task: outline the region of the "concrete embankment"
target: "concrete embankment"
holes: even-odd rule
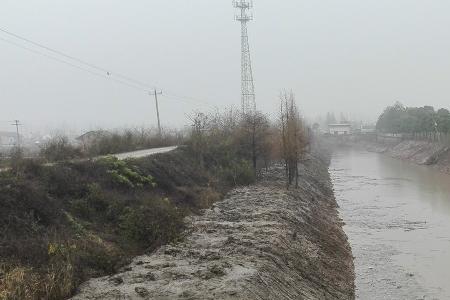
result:
[[[328,159],[312,155],[301,167],[300,189],[286,190],[283,167],[273,167],[263,180],[252,186],[235,189],[224,199],[200,215],[187,218],[188,229],[182,241],[161,248],[153,253],[135,258],[131,264],[115,275],[92,280],[82,285],[78,295],[73,298],[77,300],[86,299],[354,299],[354,270],[352,254],[338,214],[328,171]]]
[[[450,174],[450,146],[435,142],[408,140],[393,142],[388,143],[382,142],[355,141],[354,144],[362,146],[368,150],[374,152],[383,153],[392,157],[413,162],[420,165],[426,165],[431,166],[445,173]]]

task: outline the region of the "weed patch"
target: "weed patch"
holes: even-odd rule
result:
[[[71,296],[79,284],[87,279],[115,272],[132,257],[176,240],[184,229],[183,220],[187,214],[196,213],[217,201],[235,184],[246,184],[254,179],[249,164],[242,161],[228,161],[200,164],[188,148],[144,158],[122,161],[109,157],[94,161],[62,162],[49,166],[44,166],[35,161],[24,161],[20,177],[12,171],[0,173],[0,283],[0,299],[10,300],[21,299],[63,299]]]

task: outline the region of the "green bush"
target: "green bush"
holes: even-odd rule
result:
[[[233,186],[249,183],[255,179],[249,161],[239,159],[228,153],[218,143],[213,152],[220,154],[217,158],[205,153],[205,165],[199,164],[195,153],[187,147],[172,152],[134,160],[120,161],[112,156],[92,161],[62,162],[47,166],[32,162],[25,163],[20,175],[10,171],[0,173],[0,299],[60,299],[69,297],[76,287],[84,280],[112,273],[129,258],[177,239],[184,228],[183,219],[186,214],[208,207],[217,200]]]
[[[150,175],[142,175],[136,167],[129,164],[125,161],[118,160],[117,158],[110,156],[99,160],[99,164],[106,168],[106,172],[109,177],[110,181],[115,185],[119,187],[127,188],[131,189],[136,188],[141,188],[145,186],[150,186],[155,187],[156,183],[154,182],[154,178]]]
[[[144,205],[134,208],[129,207],[125,209],[124,214],[120,219],[120,227],[125,237],[145,247],[147,247],[164,244],[176,238],[183,227],[183,216],[177,209],[168,199],[152,200],[150,205]]]
[[[245,160],[241,160],[239,161],[234,161],[230,162],[230,164],[226,166],[221,168],[220,174],[223,179],[230,184],[234,186],[248,185],[254,182],[256,178],[255,177],[254,171],[249,161]]]
[[[103,213],[107,209],[109,205],[108,200],[105,195],[102,189],[98,183],[93,183],[88,185],[88,192],[86,196],[79,199],[75,199],[70,202],[71,206],[71,211],[75,213],[75,215],[81,218],[90,220],[93,218],[98,217],[98,215]]]
[[[69,141],[67,137],[63,136],[58,136],[47,142],[42,148],[41,147],[40,156],[44,158],[48,161],[53,162],[68,160],[83,157],[84,155],[79,147],[72,145]]]

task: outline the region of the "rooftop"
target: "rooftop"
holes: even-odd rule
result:
[[[349,127],[352,125],[350,124],[328,124],[328,126],[335,127]]]

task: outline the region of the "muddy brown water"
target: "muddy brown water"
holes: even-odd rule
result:
[[[430,167],[416,165],[375,153],[352,149],[341,148],[334,151],[330,169],[336,195],[340,208],[340,214],[346,224],[344,229],[349,238],[355,260],[357,299],[450,299],[450,176],[442,174]]]

